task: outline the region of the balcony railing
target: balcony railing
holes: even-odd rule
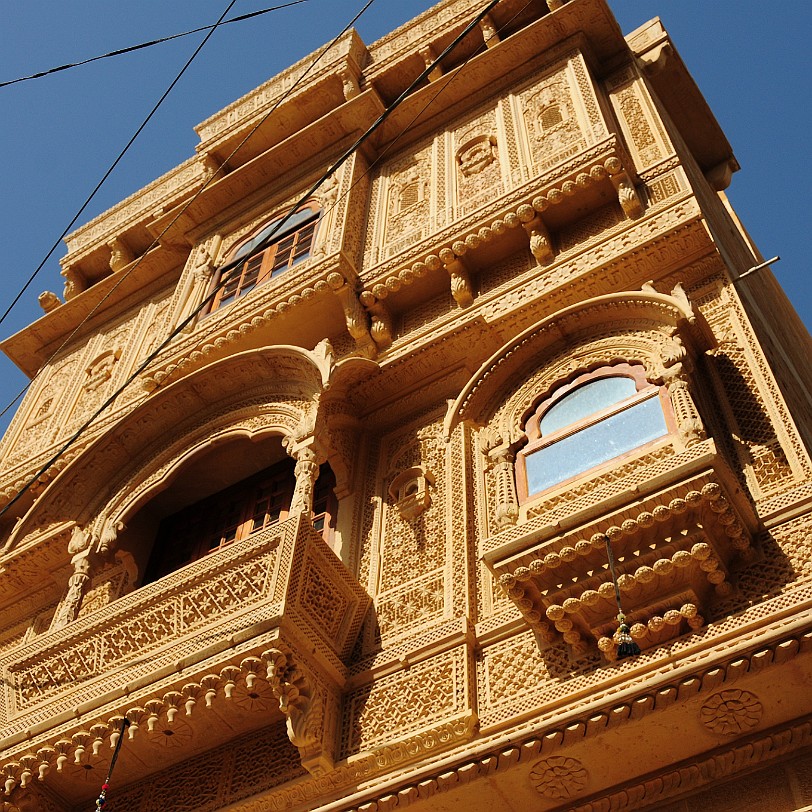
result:
[[[177,714],[190,717],[196,704],[210,709],[214,700],[229,719],[228,736],[280,718],[295,705],[303,716],[310,701],[335,702],[343,687],[344,661],[353,647],[369,598],[305,517],[296,516],[187,566],[5,656],[0,662],[4,685],[0,702],[0,725],[7,775],[23,784],[38,772],[43,778],[55,765],[59,783],[67,780],[64,765],[92,765],[104,742],[113,742],[122,719],[129,720],[131,734],[140,726],[150,734],[171,729]],[[293,742],[303,755],[329,750],[329,744],[302,738]],[[252,721],[243,711],[258,708],[264,713]],[[212,734],[204,727],[199,732],[211,740]],[[24,769],[28,760],[37,769]]]

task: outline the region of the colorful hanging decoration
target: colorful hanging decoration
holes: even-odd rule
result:
[[[96,810],[99,812],[104,806],[107,800],[107,796],[114,767],[118,758],[122,743],[124,738],[124,734],[130,723],[128,719],[124,718],[121,723],[121,728],[115,745],[113,754],[107,776],[102,786],[100,794],[96,801]]]
[[[626,617],[622,609],[620,593],[614,557],[609,537],[603,533],[606,548],[609,567],[614,589],[618,611],[617,619],[619,624],[618,630],[614,636],[614,640],[618,643],[617,652],[618,659],[639,655],[641,650],[630,634],[630,628],[626,622]]]

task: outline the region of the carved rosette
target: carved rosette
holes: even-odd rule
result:
[[[588,781],[588,773],[579,760],[573,758],[560,756],[554,756],[538,762],[533,767],[530,773],[530,780],[536,790],[545,797],[557,800],[565,800],[574,797],[583,791]]]
[[[727,736],[739,735],[752,729],[758,725],[763,715],[763,706],[757,696],[749,691],[737,689],[727,689],[719,692],[710,697],[703,705],[700,712],[700,719],[705,726],[714,733]]]

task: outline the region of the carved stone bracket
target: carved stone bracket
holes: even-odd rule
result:
[[[433,62],[436,59],[436,55],[431,45],[428,45],[419,49],[419,53],[424,62],[426,68],[430,67]],[[429,74],[429,81],[435,81],[441,77],[442,77],[444,73],[443,68],[438,64]]]
[[[357,96],[361,93],[358,73],[348,67],[344,67],[339,72],[339,77],[342,81],[343,94],[346,102]]]
[[[519,208],[518,214],[523,226],[530,240],[530,248],[533,255],[539,264],[550,264],[555,257],[549,232],[542,220],[536,213],[534,208],[528,204]]]
[[[370,335],[380,350],[386,350],[392,343],[394,330],[392,317],[387,306],[366,290],[360,297],[361,303],[366,309],[370,315],[371,320]]]
[[[108,242],[108,247],[111,252],[109,263],[110,268],[114,273],[120,271],[132,262],[135,258],[134,253],[122,239],[117,237]]]
[[[327,774],[334,768],[335,755],[330,733],[337,722],[337,707],[330,699],[328,691],[294,663],[291,655],[277,648],[264,651],[260,658],[266,663],[268,683],[279,702],[279,709],[285,715],[288,737],[300,753],[302,764],[311,774],[317,777]]]
[[[452,296],[461,307],[469,307],[473,302],[473,292],[469,274],[463,263],[450,248],[445,248],[440,251],[439,257],[450,277],[451,289]]]
[[[484,41],[487,48],[489,49],[494,47],[500,43],[500,38],[496,28],[490,16],[486,14],[480,21],[479,25],[482,32]]]
[[[347,330],[355,341],[358,351],[366,357],[375,358],[377,354],[376,345],[370,333],[370,316],[361,304],[357,294],[343,279],[341,284],[334,288],[345,315]]]
[[[606,162],[606,167],[609,173],[611,181],[617,193],[619,201],[624,212],[628,217],[633,218],[641,216],[644,212],[642,201],[628,173],[623,167],[619,159],[613,158]]]

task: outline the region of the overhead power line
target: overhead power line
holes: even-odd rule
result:
[[[197,30],[207,30],[207,34],[200,43],[146,117],[99,181],[71,220],[53,244],[43,259],[31,274],[20,290],[0,317],[1,325],[39,273],[105,182],[115,169],[134,142],[149,122],[202,49],[214,32],[223,22],[225,17],[237,1],[231,0],[226,9],[216,23]],[[305,0],[296,0],[297,3]]]
[[[221,163],[217,170],[209,176],[203,184],[185,204],[160,234],[156,236],[141,256],[123,272],[120,278],[90,310],[41,366],[38,371],[22,388],[13,399],[0,412],[0,418],[22,397],[35,381],[41,372],[53,361],[84,325],[140,264],[143,259],[160,241],[164,235],[219,175],[223,167],[227,165],[262,125],[287,99],[306,78],[319,62],[370,7],[376,0],[368,0],[365,4],[326,47],[320,51],[307,68],[251,129]]]
[[[0,511],[0,518],[66,453],[87,429],[149,365],[175,337],[183,332],[212,301],[220,288],[229,282],[230,273],[223,273],[218,283],[191,313],[178,324],[138,366],[128,377],[37,471],[11,500]],[[318,189],[386,120],[394,111],[460,43],[501,0],[491,0],[480,12],[379,116],[367,130],[349,147],[340,156],[305,193],[298,198],[284,217],[278,221],[274,233],[278,232],[296,211],[309,200]],[[227,268],[233,272],[234,267],[231,263]],[[162,233],[171,228],[171,222]],[[369,0],[366,9],[374,0]],[[180,217],[181,211],[173,221]]]
[[[97,61],[129,53],[161,44],[193,34],[214,29],[218,24],[211,24],[119,49],[76,62],[63,65],[14,79],[0,82],[0,88],[30,80],[44,77],[49,75],[85,65]],[[221,27],[228,24],[243,21],[305,2],[309,0],[292,0],[290,2],[244,14],[224,20],[219,25]]]

